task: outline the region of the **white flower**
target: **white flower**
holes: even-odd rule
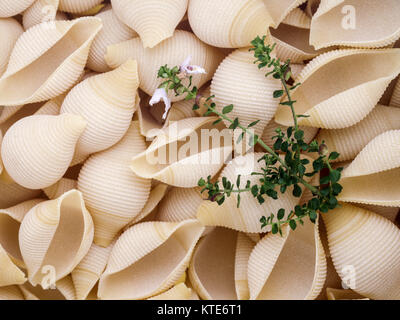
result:
[[[199,66],[194,65],[190,65],[191,57],[192,56],[188,56],[181,65],[180,67],[180,71],[189,74],[204,74],[206,73],[205,69]]]
[[[154,93],[149,103],[152,106],[157,103],[163,100],[164,103],[166,108],[164,113],[162,119],[165,120],[171,107],[171,102],[169,98],[168,97],[166,90],[163,88],[158,88]]]

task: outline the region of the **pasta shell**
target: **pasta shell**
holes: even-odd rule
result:
[[[40,196],[41,190],[35,190],[27,189],[21,186],[14,182],[10,183],[5,182],[0,179],[0,208],[6,208],[14,206],[20,203]]]
[[[1,244],[0,245],[0,287],[12,285],[17,284],[23,284],[27,280],[23,271],[20,270],[13,261]]]
[[[72,179],[66,178],[61,178],[60,180],[53,185],[49,187],[43,189],[44,192],[48,198],[52,200],[57,198],[69,191],[75,189],[77,189],[77,181]]]
[[[211,86],[211,94],[216,96],[213,99],[220,111],[224,106],[232,104],[235,106],[229,116],[233,119],[238,117],[242,125],[247,126],[254,121],[259,120],[257,124],[252,127],[257,135],[261,136],[264,128],[273,117],[277,109],[279,103],[279,99],[273,97],[273,91],[281,89],[281,81],[271,77],[265,78],[265,71],[260,71],[254,63],[254,55],[246,49],[238,49],[229,55],[220,65],[214,75]],[[229,126],[228,122],[224,122]]]
[[[12,177],[13,180],[22,186],[32,189],[39,189],[48,187],[60,180],[67,170],[72,158],[75,145],[79,137],[84,130],[87,122],[80,116],[68,114],[58,116],[38,115],[24,118],[20,120],[9,129],[4,137],[1,151],[3,162],[8,174]],[[42,165],[46,162],[46,166]]]
[[[397,81],[392,94],[390,101],[390,106],[399,107],[400,107],[400,77]]]
[[[2,0],[0,4],[0,16],[1,18],[6,17],[11,17],[16,15],[22,12],[30,6],[32,5],[32,3],[36,0]]]
[[[18,286],[13,285],[13,286],[0,287],[0,300],[25,300],[23,293],[21,291]]]
[[[349,289],[339,289],[327,288],[326,293],[328,300],[368,300],[370,299],[364,297]]]
[[[0,105],[11,106],[43,101],[51,99],[67,91],[79,78],[84,68],[92,41],[101,28],[101,19],[90,17],[77,19],[73,21],[54,21],[47,23],[42,23],[31,28],[21,35],[12,51],[7,70],[0,79]]]
[[[47,102],[34,113],[36,115],[59,115],[63,100],[64,100],[65,96],[63,95],[62,95],[50,100]]]
[[[148,299],[149,300],[192,300],[193,290],[187,287],[184,283],[181,283],[177,285],[168,290],[161,294]]]
[[[188,10],[188,16],[191,27],[198,38],[204,42],[213,46],[225,48],[232,48],[245,47],[249,46],[251,41],[258,35],[262,35],[268,32],[269,26],[273,25],[274,23],[269,13],[262,0],[245,1],[239,0],[222,0],[218,1],[212,0],[190,0]]]
[[[399,207],[389,207],[373,205],[359,204],[357,204],[357,206],[366,210],[371,211],[378,214],[395,223],[400,209]]]
[[[230,131],[221,132],[211,124],[217,119],[214,117],[200,118],[196,117],[181,120],[173,123],[168,127],[159,132],[159,133],[148,149],[132,158],[130,169],[136,174],[144,178],[158,180],[169,185],[186,188],[195,187],[201,177],[214,176],[222,167],[232,151],[232,138]],[[207,143],[212,136],[213,142],[211,146]],[[213,128],[215,131],[206,131]]]
[[[26,300],[76,300],[74,287],[73,284],[72,279],[70,275],[69,275],[57,281],[54,286],[54,289],[43,289],[41,285],[32,286],[29,282],[19,286],[19,288],[22,292]]]
[[[185,14],[188,4],[188,0],[171,0],[167,1],[161,0],[112,0],[111,2],[114,10],[119,19],[139,34],[145,48],[153,48],[164,40],[173,36],[174,31],[177,26]]]
[[[234,270],[237,232],[232,230],[221,228],[216,228],[199,242],[193,254],[188,273],[191,283],[196,291],[202,299],[207,300],[217,299],[218,300],[237,300],[235,288],[235,268]]]
[[[88,295],[100,278],[101,275],[105,269],[113,246],[112,244],[105,248],[93,244],[87,254],[75,268],[71,274],[73,282],[76,292],[76,296],[78,300],[85,300]]]
[[[311,300],[316,298],[322,290],[326,276],[326,260],[324,250],[319,236],[318,223],[314,224],[309,219],[293,233],[288,225],[283,228],[283,235],[269,233],[261,240],[257,243],[250,256],[248,264],[248,279],[250,294],[250,299],[267,300]],[[297,263],[297,261],[302,261],[302,263]]]
[[[0,124],[1,124],[5,122],[19,111],[23,108],[23,104],[22,106],[0,107]]]
[[[99,72],[106,72],[111,70],[105,61],[104,57],[106,53],[108,46],[122,42],[128,40],[137,36],[136,32],[131,29],[119,20],[115,14],[114,10],[107,10],[96,15],[97,18],[101,19],[103,24],[103,28],[98,34],[94,40],[91,47],[88,59],[87,66],[89,69]]]
[[[60,2],[59,9],[62,11],[72,13],[81,13],[87,11],[92,8],[95,7],[100,4],[104,0],[60,0]]]
[[[398,108],[377,105],[365,119],[350,127],[342,129],[332,130],[322,129],[318,134],[317,139],[319,142],[324,141],[329,148],[338,152],[341,156],[334,161],[344,161],[354,159],[359,152],[375,137],[389,130],[400,129],[400,109]]]
[[[296,100],[295,109],[296,113],[310,116],[299,120],[299,125],[309,126],[330,129],[339,129],[351,126],[365,118],[376,105],[388,85],[400,73],[400,49],[370,50],[351,49],[347,50],[336,50],[321,55],[311,61],[303,70],[297,80],[303,84],[293,91],[292,99]],[[276,122],[285,125],[292,125],[293,120],[290,109],[285,106],[279,106],[275,118]],[[377,67],[371,71],[370,65]],[[347,70],[345,74],[337,70]]]
[[[129,60],[115,70],[90,77],[74,87],[66,97],[61,108],[60,114],[74,114],[82,116],[87,122],[87,126],[80,137],[76,146],[73,164],[77,163],[75,159],[83,158],[90,154],[104,150],[116,144],[126,133],[132,121],[132,117],[135,110],[135,98],[139,83],[137,71],[137,63],[133,60]]]
[[[22,27],[15,19],[11,18],[4,19],[0,19],[0,32],[2,35],[2,40],[0,43],[0,76],[3,74],[7,67],[8,62],[13,48],[18,39],[24,31]],[[0,13],[1,9],[0,7]]]
[[[168,66],[180,66],[188,56],[192,56],[192,64],[201,66],[206,70],[207,74],[195,75],[193,78],[193,85],[200,88],[205,83],[210,80],[216,69],[223,58],[223,54],[220,50],[211,47],[203,43],[191,33],[177,29],[172,37],[164,41],[159,45],[152,49],[145,49],[140,39],[136,38],[113,45],[108,46],[105,60],[111,68],[115,68],[122,64],[129,59],[133,59],[137,60],[139,67],[140,88],[151,97],[162,81],[155,76],[162,65],[168,64]],[[183,100],[183,96],[177,97],[173,94],[171,94],[172,101],[176,101]]]
[[[44,267],[50,267],[54,268],[54,281],[58,281],[70,273],[86,254],[90,248],[93,238],[93,222],[89,212],[86,210],[82,195],[79,191],[73,190],[66,193],[57,199],[43,202],[38,204],[29,211],[22,222],[19,233],[19,240],[22,256],[27,268],[29,280],[35,286],[45,280],[47,272]]]
[[[239,300],[248,300],[250,297],[250,293],[248,285],[248,263],[250,255],[255,245],[255,244],[246,234],[242,233],[238,233],[236,245],[235,260],[235,273],[234,277],[235,281],[236,294]]]
[[[86,161],[80,172],[78,180],[78,188],[83,194],[86,205],[93,217],[95,226],[95,235],[94,242],[98,245],[105,247],[109,245],[118,232],[140,213],[147,201],[150,193],[151,181],[137,176],[129,169],[129,165],[131,157],[146,149],[145,142],[143,137],[139,134],[138,122],[132,122],[131,126],[122,140],[117,144],[111,148],[100,153],[94,155]]]
[[[318,9],[318,8],[320,4],[321,0],[308,0],[307,3],[306,10],[305,10],[309,17],[312,17]],[[342,0],[338,0],[340,1]]]
[[[264,3],[274,22],[274,25],[277,26],[292,12],[298,7],[305,2],[307,1],[305,0],[264,0]]]
[[[349,166],[343,170],[341,182],[343,189],[341,193],[337,199],[344,202],[351,202],[396,207],[400,207],[400,194],[399,181],[398,177],[400,173],[400,130],[388,131],[378,136],[368,143]]]
[[[47,22],[56,20],[56,16],[59,4],[59,0],[38,0],[33,3],[33,5],[26,10],[23,14],[22,22],[25,30],[30,28],[35,25],[39,24],[43,22]]]
[[[4,109],[8,109],[11,108],[9,112],[12,113],[9,118],[6,111],[5,116],[8,118],[4,122],[0,124],[0,130],[2,130],[3,134],[4,135],[8,130],[11,126],[23,118],[26,117],[33,115],[43,106],[43,103],[34,103],[36,104],[31,104],[25,105],[20,108],[17,109],[19,110],[14,110],[13,111],[14,107],[4,107]]]
[[[101,299],[144,299],[159,294],[173,286],[179,281],[188,265],[194,248],[204,229],[197,220],[187,220],[179,223],[157,222],[148,222],[137,224],[123,233],[117,241],[111,253],[107,267],[100,280],[98,294]]]
[[[399,285],[400,277],[399,267],[400,263],[400,230],[388,220],[374,213],[342,202],[341,207],[323,216],[327,231],[330,252],[336,269],[338,273],[347,286],[361,295],[371,299],[400,299],[400,289]]]
[[[274,200],[270,198],[266,199],[262,205],[249,193],[243,193],[241,196],[241,203],[239,209],[237,206],[237,200],[234,195],[226,199],[224,203],[220,206],[215,202],[204,200],[197,212],[197,217],[205,226],[221,226],[230,228],[247,233],[257,233],[268,232],[272,228],[261,229],[260,218],[271,213],[276,213],[281,208],[286,209],[286,216],[298,204],[299,200],[292,195],[292,190],[288,190],[283,194],[278,193],[278,199]],[[242,181],[250,180],[252,184],[258,182],[258,177],[250,174],[253,172],[260,172],[262,163],[257,161],[263,156],[263,153],[250,153],[244,156],[237,157],[226,166],[219,177],[226,177],[228,181],[235,181],[240,173]]]
[[[310,43],[317,49],[336,45],[367,48],[373,48],[384,47],[393,43],[400,37],[400,4],[397,0],[366,1],[356,2],[348,0],[322,0],[320,5],[312,20],[310,39]]]

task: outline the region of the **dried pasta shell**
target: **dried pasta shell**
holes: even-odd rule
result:
[[[234,108],[230,115],[232,119],[238,117],[242,125],[247,126],[254,121],[259,120],[258,124],[252,127],[257,135],[261,136],[264,128],[274,115],[277,109],[279,103],[279,99],[273,97],[273,91],[281,89],[281,84],[280,80],[269,77],[265,77],[265,72],[258,69],[254,62],[254,55],[246,49],[238,49],[229,55],[219,66],[214,75],[211,85],[211,94],[216,96],[213,99],[220,111],[226,105],[234,104]],[[229,126],[228,122],[224,123]],[[242,80],[238,81],[239,77]]]
[[[204,200],[197,212],[197,217],[205,226],[219,226],[231,228],[240,231],[248,233],[261,233],[271,231],[270,227],[261,230],[260,218],[271,213],[276,213],[281,208],[286,209],[286,216],[298,203],[300,198],[295,198],[292,194],[292,190],[288,189],[285,194],[278,193],[278,199],[274,200],[270,198],[265,199],[265,201],[262,205],[249,193],[245,193],[241,195],[241,203],[239,208],[237,208],[237,199],[234,195],[226,199],[224,203],[220,206],[215,202]],[[258,177],[250,174],[253,172],[260,172],[262,163],[257,161],[263,156],[263,153],[250,153],[244,156],[237,157],[226,166],[219,177],[226,177],[228,181],[235,181],[240,173],[242,181],[250,180],[252,184],[258,182]]]
[[[320,4],[321,0],[308,0],[305,12],[307,13],[309,17],[312,17],[314,15],[318,8]],[[342,0],[338,0],[340,1]]]
[[[334,162],[350,160],[354,159],[357,155],[372,139],[386,131],[397,129],[400,129],[400,109],[398,108],[377,105],[367,116],[367,117],[358,123],[348,128],[333,130],[322,129],[317,136],[317,140],[320,142],[325,141],[325,143],[330,149],[338,152],[341,156]]]
[[[77,300],[85,300],[88,295],[100,278],[101,275],[105,269],[113,246],[112,244],[105,248],[93,244],[87,254],[75,268],[71,274],[76,293]]]
[[[184,283],[181,283],[177,285],[168,290],[161,294],[148,299],[149,300],[192,300],[193,290],[187,287]]]
[[[107,10],[96,15],[97,18],[101,19],[103,24],[103,28],[97,35],[94,40],[90,49],[87,65],[89,69],[99,72],[105,72],[110,71],[109,67],[105,61],[104,57],[106,53],[108,45],[116,44],[128,40],[137,36],[136,32],[131,29],[119,20],[115,14],[114,10]]]
[[[75,189],[77,189],[77,181],[72,179],[66,178],[61,178],[59,181],[52,185],[48,187],[43,189],[44,192],[48,198],[52,200],[57,198],[69,191]]]
[[[85,207],[82,195],[78,190],[71,190],[55,200],[49,200],[38,204],[29,211],[22,222],[19,233],[19,240],[22,256],[27,268],[30,282],[34,285],[43,282],[48,272],[44,271],[44,267],[49,267],[54,268],[54,280],[57,281],[63,278],[71,272],[87,253],[91,245],[93,238],[93,222],[90,214]]]
[[[194,248],[204,229],[197,220],[187,220],[179,223],[157,222],[146,222],[135,225],[123,233],[117,241],[111,253],[107,267],[100,280],[98,294],[101,299],[144,299],[159,294],[175,285],[183,275],[189,263]]]
[[[0,18],[7,17],[11,17],[16,15],[22,12],[30,6],[32,5],[32,3],[36,0],[2,0],[0,4]]]
[[[19,106],[1,107],[0,108],[0,124],[4,123],[24,107],[23,105]]]
[[[83,194],[85,201],[87,207],[91,213],[95,224],[95,235],[94,242],[98,245],[105,247],[109,245],[118,232],[140,213],[147,201],[149,196],[151,184],[150,179],[141,178],[132,172],[129,167],[131,157],[145,150],[146,147],[144,139],[139,133],[138,122],[134,121],[131,125],[123,139],[113,147],[109,149],[91,156],[85,163],[80,172],[78,180],[78,188]]]
[[[397,81],[392,94],[390,101],[390,106],[399,107],[400,107],[400,77]]]
[[[85,128],[86,122],[82,117],[70,114],[65,114],[59,116],[37,115],[24,118],[20,120],[9,129],[4,137],[2,145],[1,153],[4,165],[8,173],[12,178],[16,182],[22,186],[32,189],[40,189],[50,186],[60,180],[67,170],[72,158],[75,145],[79,137]],[[46,162],[46,166],[42,165]]]
[[[349,49],[347,50],[336,50],[321,55],[311,61],[303,70],[297,80],[303,84],[293,91],[292,99],[296,100],[295,109],[298,114],[308,115],[310,117],[299,119],[299,125],[309,126],[330,129],[339,129],[351,126],[364,119],[376,105],[388,85],[400,73],[400,49],[367,50],[357,49]],[[290,109],[285,106],[279,106],[275,118],[276,122],[285,125],[292,125],[293,120]],[[346,73],[336,71],[338,70],[347,70]],[[377,67],[371,71],[370,65]]]
[[[369,300],[369,299],[362,296],[350,289],[342,289],[326,288],[326,293],[328,300]]]
[[[23,271],[21,271],[13,261],[1,244],[0,245],[0,287],[18,284],[23,284],[27,280]]]
[[[192,260],[190,264],[188,273],[191,283],[196,291],[202,299],[207,300],[217,299],[218,300],[237,300],[234,275],[235,275],[235,259],[237,232],[232,230],[221,228],[217,228],[200,240],[193,254]]]
[[[82,116],[87,122],[87,126],[80,137],[76,146],[73,164],[78,163],[74,159],[84,158],[93,153],[107,149],[116,144],[126,133],[132,121],[132,117],[136,107],[135,102],[135,97],[139,84],[139,80],[137,72],[137,63],[133,60],[129,60],[115,70],[90,77],[74,87],[66,97],[61,108],[60,114],[74,114]]]
[[[111,2],[114,10],[119,19],[139,34],[145,48],[153,48],[165,39],[170,38],[173,34],[175,29],[185,14],[189,0],[171,0],[167,1],[161,0],[112,0]]]
[[[235,257],[235,276],[234,274],[236,294],[239,300],[248,300],[250,297],[250,293],[248,285],[248,263],[250,255],[255,245],[255,243],[245,234],[239,232],[237,237]]]
[[[41,190],[33,190],[25,188],[21,186],[14,182],[11,183],[5,182],[0,179],[0,208],[6,208],[14,206],[20,203],[40,196]]]
[[[399,207],[389,207],[373,205],[361,204],[357,204],[357,206],[366,210],[371,211],[378,214],[395,223],[400,209]]]
[[[34,114],[37,115],[59,115],[63,100],[64,100],[65,96],[66,95],[62,95],[50,100],[47,102],[37,110]]]
[[[136,38],[113,45],[108,46],[105,60],[111,68],[116,68],[130,58],[137,60],[139,67],[140,88],[149,95],[152,96],[154,92],[163,80],[155,77],[161,65],[176,66],[181,65],[188,56],[192,57],[192,64],[201,66],[206,70],[207,74],[195,75],[193,78],[193,85],[199,88],[205,83],[210,80],[216,69],[223,58],[223,53],[219,50],[203,43],[191,33],[180,30],[176,30],[173,36],[152,49],[144,48],[140,39]],[[172,101],[178,101],[183,100],[183,96],[177,97],[173,94],[171,94]]]
[[[132,158],[130,167],[134,173],[144,178],[151,179],[155,179],[172,186],[188,188],[197,186],[198,181],[201,177],[214,176],[222,167],[232,151],[232,137],[230,132],[226,132],[229,137],[224,137],[224,134],[211,124],[217,119],[213,117],[201,118],[197,117],[195,118],[189,118],[174,122],[168,127],[159,131],[159,133],[148,149]],[[199,143],[207,140],[216,133],[216,140],[214,137],[212,145],[205,143]],[[202,136],[204,132],[210,136]],[[215,131],[205,131],[214,128]],[[198,146],[201,146],[200,151]]]
[[[2,40],[0,43],[0,76],[3,74],[7,67],[8,62],[13,48],[18,39],[24,31],[22,27],[15,19],[11,18],[4,19],[0,19],[0,32],[2,35]],[[0,7],[0,13],[1,9]]]
[[[288,15],[294,11],[299,10],[301,10],[296,7],[298,7],[305,2],[307,1],[305,0],[264,0],[264,3],[274,22],[275,26],[277,26],[283,21],[287,18]]]
[[[261,240],[257,243],[250,256],[248,264],[248,280],[250,292],[250,299],[267,300],[311,300],[316,298],[322,290],[326,276],[326,260],[324,250],[320,238],[318,228],[318,223],[314,224],[308,219],[304,222],[304,226],[299,226],[295,232],[292,232],[288,225],[283,227],[283,235],[269,233]]]
[[[232,48],[245,47],[249,46],[251,41],[258,35],[262,35],[268,32],[269,27],[274,24],[273,20],[263,2],[263,0],[246,1],[238,0],[222,0],[218,1],[212,0],[190,0],[188,10],[188,16],[190,24],[196,36],[204,42],[213,46],[225,48]]]
[[[12,286],[10,286],[0,287],[0,300],[25,300],[23,293],[21,291],[18,286],[14,285]]]
[[[349,166],[343,170],[341,182],[343,189],[341,193],[337,199],[344,202],[351,202],[376,205],[396,207],[400,207],[400,194],[399,181],[398,177],[400,173],[400,130],[392,130],[381,134],[368,143]]]
[[[25,30],[30,28],[35,25],[39,24],[43,22],[47,22],[56,20],[56,17],[59,4],[59,0],[38,0],[33,3],[34,4],[25,11],[24,10],[22,22]]]
[[[346,285],[359,294],[370,299],[400,299],[400,288],[398,284],[400,280],[400,230],[390,221],[374,213],[348,204],[342,203],[340,207],[327,214],[323,215],[324,222],[326,226],[330,251],[336,270]]]
[[[84,68],[92,41],[102,27],[100,18],[87,17],[69,21],[53,21],[46,23],[42,23],[31,28],[21,35],[12,51],[7,70],[0,79],[0,105],[11,106],[43,101],[51,99],[67,91],[79,78]]]
[[[2,123],[0,125],[0,130],[2,130],[3,134],[4,135],[8,130],[11,126],[21,119],[32,115],[40,109],[43,104],[44,103],[36,103],[32,104],[24,105],[15,112],[11,111],[12,114],[9,118],[7,115],[8,112],[5,113],[5,115],[8,119]],[[4,107],[4,109],[8,109],[9,108],[13,109],[15,107]]]
[[[104,0],[60,0],[59,9],[60,10],[65,12],[74,13],[81,13],[87,11],[100,4]]]
[[[322,0],[320,5],[312,20],[310,39],[310,43],[317,49],[336,45],[367,48],[375,48],[388,46],[396,41],[400,36],[400,3],[396,0],[387,0],[377,1],[373,0],[365,1],[337,0]]]

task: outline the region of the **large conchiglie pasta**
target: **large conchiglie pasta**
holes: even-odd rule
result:
[[[56,17],[59,4],[59,0],[36,0],[34,4],[25,11],[24,10],[22,22],[25,30],[26,30],[35,25],[45,22],[54,21]],[[61,19],[56,19],[59,20]]]
[[[112,250],[107,267],[100,280],[98,294],[101,299],[144,299],[161,293],[179,282],[189,264],[193,250],[203,231],[204,227],[197,220],[186,220],[180,223],[158,222],[146,222],[135,225],[123,233],[117,241]]]
[[[234,276],[236,293],[238,300],[248,300],[250,297],[250,293],[248,283],[248,262],[252,251],[256,243],[257,242],[250,238],[252,234],[247,234],[239,232],[237,238],[236,244],[235,261],[235,272]]]
[[[308,116],[298,120],[299,125],[309,126],[330,129],[339,129],[351,126],[359,122],[367,116],[376,105],[389,84],[400,73],[400,49],[373,50],[350,49],[346,50],[335,50],[321,55],[314,59],[305,67],[296,81],[302,84],[292,92],[291,97],[296,102],[294,106],[296,113]],[[286,106],[279,106],[274,119],[278,124],[291,125],[293,121],[290,108]]]
[[[151,96],[163,80],[156,77],[160,66],[167,64],[169,66],[180,66],[189,55],[192,59],[191,64],[201,66],[206,70],[207,74],[194,75],[193,80],[193,85],[200,88],[205,83],[211,79],[216,69],[224,56],[222,51],[205,44],[198,39],[190,32],[180,30],[176,30],[173,36],[152,49],[143,47],[141,40],[137,38],[119,43],[115,45],[110,45],[107,49],[105,60],[110,67],[115,68],[119,66],[129,59],[133,59],[137,60],[139,68],[140,88]],[[184,96],[179,96],[171,95],[172,101],[176,101],[183,100]]]
[[[287,226],[283,228],[283,235],[269,233],[262,239],[258,242],[251,253],[248,264],[248,279],[250,294],[250,299],[265,300],[311,300],[316,298],[322,290],[326,276],[326,259],[323,247],[320,238],[318,228],[318,220],[315,225],[307,218],[303,225],[296,229],[294,232]]]
[[[400,37],[400,2],[396,0],[369,0],[365,1],[343,0],[322,0],[321,4],[312,19],[310,42],[316,49],[337,45],[354,47],[373,48],[383,47],[393,43]]]
[[[85,206],[81,193],[76,190],[71,190],[57,199],[39,203],[28,212],[22,222],[19,233],[19,240],[22,256],[27,268],[29,280],[33,285],[42,284],[47,274],[54,275],[54,281],[58,281],[70,273],[86,254],[90,248],[93,238],[93,222],[91,217]]]
[[[137,154],[145,150],[146,147],[144,138],[140,135],[137,121],[134,121],[121,141],[109,149],[96,154],[90,157],[85,163],[80,172],[78,180],[78,188],[83,194],[87,208],[91,212],[95,226],[95,235],[94,242],[98,245],[106,247],[110,244],[119,231],[138,215],[140,214],[148,199],[150,191],[151,183],[150,179],[142,178],[133,173],[129,168],[131,158]]]
[[[95,7],[100,4],[104,0],[60,0],[59,9],[66,12],[73,13],[83,13]]]
[[[119,19],[139,34],[145,48],[152,48],[173,35],[175,29],[185,14],[189,0],[112,0],[111,2],[114,10]]]
[[[11,17],[20,13],[21,13],[33,4],[35,0],[2,0],[0,4],[0,18],[5,17]]]
[[[17,40],[21,35],[24,31],[22,27],[15,19],[11,18],[1,19],[0,17],[0,34],[2,35],[2,39],[0,43],[0,76],[3,74],[7,67],[8,62],[13,48]]]
[[[115,70],[90,77],[74,87],[66,97],[61,108],[60,114],[70,113],[82,116],[87,122],[87,126],[78,141],[76,148],[74,160],[86,157],[90,154],[104,150],[116,144],[124,135],[128,129],[132,121],[132,117],[136,107],[135,101],[139,82],[137,70],[137,63],[133,60],[129,60]]]
[[[339,201],[396,207],[400,207],[400,182],[399,178],[400,170],[400,130],[392,130],[379,135],[366,145],[350,165],[343,170],[341,182],[343,190],[338,197]]]
[[[4,181],[0,178],[0,208],[4,209],[9,207],[14,206],[23,202],[40,196],[41,190],[34,190],[25,188],[16,183],[11,183]]]
[[[86,127],[86,122],[81,116],[69,114],[64,114],[57,116],[39,115],[27,117],[20,120],[9,129],[4,137],[1,150],[2,159],[7,172],[15,182],[27,188],[34,189],[39,189],[48,187],[60,180],[68,168],[73,156],[75,146],[79,137]]]
[[[348,287],[365,297],[378,300],[385,299],[400,299],[400,289],[399,285],[400,277],[400,231],[397,226],[388,220],[370,211],[347,204],[342,203],[340,207],[322,216],[326,226],[330,252],[337,272]]]
[[[134,173],[142,177],[149,179],[154,179],[173,186],[186,188],[195,187],[201,177],[213,176],[217,174],[232,153],[232,136],[231,131],[221,128],[223,126],[216,127],[212,125],[217,117],[209,117],[203,118],[197,117],[195,118],[189,118],[174,122],[170,126],[158,131],[157,136],[147,150],[133,157],[130,166]]]
[[[87,58],[90,46],[95,36],[102,27],[101,20],[97,18],[87,17],[69,21],[55,21],[34,26],[21,35],[12,51],[7,70],[0,79],[0,105],[10,106],[43,101],[53,98],[63,93],[73,86],[82,74]]]
[[[102,30],[98,34],[95,38],[90,49],[88,60],[87,67],[94,71],[99,72],[105,72],[110,70],[110,68],[105,61],[104,57],[106,53],[107,47],[110,45],[119,43],[128,40],[137,36],[137,33],[131,29],[118,19],[113,9],[109,9],[96,15],[97,18],[101,19],[103,26]]]
[[[258,136],[261,136],[264,128],[274,115],[277,109],[279,103],[279,99],[273,97],[273,92],[277,90],[281,89],[281,82],[273,77],[265,77],[265,71],[261,71],[254,63],[254,54],[246,49],[238,49],[225,58],[216,71],[211,84],[211,94],[215,96],[213,99],[220,111],[224,106],[232,104],[234,105],[233,111],[228,115],[233,119],[238,117],[242,125],[247,126],[253,122],[259,120],[259,122],[252,128]],[[226,121],[227,126],[231,125]]]
[[[206,43],[216,47],[231,48],[245,47],[249,46],[251,41],[258,35],[268,34],[269,27],[274,24],[273,20],[263,2],[263,0],[255,0],[251,1],[241,0],[222,0],[218,1],[212,0],[191,0],[189,3],[188,14],[190,25],[197,37]]]

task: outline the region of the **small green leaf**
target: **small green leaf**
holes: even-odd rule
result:
[[[192,110],[194,111],[200,109],[199,105],[195,104],[194,103]]]
[[[278,220],[282,220],[285,214],[285,209],[282,208],[278,210],[277,216]]]
[[[230,126],[229,129],[235,130],[239,125],[239,119],[237,118],[235,118],[233,122]]]
[[[258,124],[260,120],[256,120],[258,121],[255,121],[249,124],[248,127],[249,128],[250,128]]]
[[[265,200],[262,195],[258,195],[257,198],[258,201],[261,206],[265,201]]]
[[[337,152],[331,152],[329,156],[329,160],[335,160],[341,155]]]
[[[198,181],[198,186],[201,187],[205,186],[206,185],[206,181],[202,178]]]
[[[221,122],[222,120],[223,119],[218,119],[211,124],[214,125],[215,125]]]
[[[236,183],[237,188],[240,188],[241,180],[240,182],[241,178],[241,175],[238,175]]]
[[[294,220],[290,220],[289,223],[290,228],[294,231],[296,229],[297,225],[296,221]]]
[[[222,111],[223,114],[227,114],[231,112],[232,111],[234,106],[231,104],[232,105],[225,106]]]
[[[275,98],[279,98],[279,97],[283,96],[284,92],[283,90],[277,90],[273,92],[273,97]]]
[[[243,140],[245,133],[246,132],[242,132],[239,136],[236,143],[238,144]]]
[[[297,131],[296,131],[294,135],[297,141],[298,140],[302,140],[304,137],[304,131],[300,130],[299,130]]]
[[[333,185],[332,183],[332,188],[333,192],[337,195],[341,193],[339,192],[341,192],[343,188],[340,184],[336,183],[334,183]]]
[[[240,203],[241,199],[240,192],[237,196],[237,208],[241,207],[240,206]]]
[[[277,223],[273,223],[272,226],[272,231],[271,229],[272,234],[277,234],[279,230],[278,224]]]
[[[338,170],[332,170],[329,175],[331,182],[334,183],[338,182],[340,180],[341,174]]]
[[[293,195],[296,197],[300,197],[302,193],[302,191],[301,187],[297,184],[295,184],[294,187],[293,191]]]
[[[258,187],[257,185],[253,185],[251,188],[251,192],[254,197],[256,197],[258,194]]]

